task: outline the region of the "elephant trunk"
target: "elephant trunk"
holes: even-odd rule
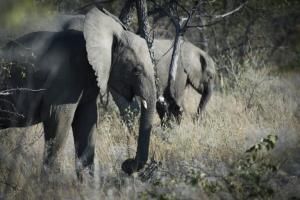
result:
[[[197,110],[197,114],[200,116],[204,110],[208,102],[212,95],[214,83],[213,84],[213,79],[211,79],[206,83],[205,82],[204,86],[200,102]]]
[[[152,127],[155,110],[155,99],[152,97],[147,99],[147,105],[146,107],[142,101],[141,104],[141,116],[140,120],[139,133],[137,147],[136,157],[135,159],[138,165],[137,168],[138,170],[142,168],[143,168],[147,161],[148,157],[149,150],[150,136],[151,131]]]
[[[153,95],[147,95],[148,97],[144,99],[142,99],[141,106],[141,115],[139,125],[139,133],[137,146],[137,150],[136,154],[135,159],[127,159],[122,165],[122,170],[128,174],[131,174],[143,168],[146,163],[148,159],[149,150],[150,138],[151,131],[153,123],[154,116],[155,110],[155,104],[156,100],[155,96],[155,92],[154,91]]]

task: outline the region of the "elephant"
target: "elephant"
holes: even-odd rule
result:
[[[201,116],[213,92],[215,74],[216,74],[214,61],[208,54],[188,41],[183,41],[179,55],[178,64],[174,86],[171,90],[168,82],[169,78],[170,65],[173,47],[173,41],[166,39],[155,39],[153,44],[154,48],[154,55],[156,62],[156,66],[157,72],[159,97],[156,105],[156,109],[161,121],[161,125],[166,125],[165,122],[168,123],[171,118],[175,117],[177,123],[180,123],[183,111],[183,98],[188,86],[190,86],[202,95],[197,110],[197,115]],[[116,93],[112,93],[113,100],[117,105],[123,120],[127,124],[128,119],[126,113],[127,109],[135,111],[138,110],[139,106],[138,102],[136,101],[130,103]],[[137,115],[138,111],[134,113]]]
[[[159,99],[156,105],[157,111],[161,120],[165,118],[169,119],[173,115],[179,124],[180,122],[183,109],[183,100],[187,87],[190,86],[202,95],[197,110],[197,114],[201,116],[213,92],[215,73],[216,74],[214,61],[208,54],[188,41],[183,41],[181,47],[177,64],[177,70],[175,80],[173,86],[169,86],[169,77],[170,65],[173,48],[173,41],[165,39],[154,40],[154,53],[157,64],[156,63],[157,74],[159,81],[159,86],[160,96],[166,100],[161,102]]]
[[[137,35],[126,30],[113,15],[103,9],[93,8],[86,14],[83,25],[83,31],[73,30],[66,30],[58,32],[39,31],[27,34],[9,43],[1,51],[0,56],[1,65],[7,60],[10,76],[3,83],[0,95],[0,129],[15,127],[24,127],[39,123],[43,124],[45,140],[44,166],[50,170],[58,154],[63,147],[69,130],[72,129],[74,138],[76,159],[80,162],[76,162],[77,177],[81,177],[83,169],[88,169],[91,175],[93,174],[93,165],[95,149],[95,131],[97,119],[97,98],[105,98],[109,90],[113,90],[128,101],[132,100],[134,96],[140,97],[142,105],[136,154],[135,158],[129,158],[122,163],[122,170],[128,174],[130,174],[143,168],[148,158],[149,144],[155,109],[156,91],[153,66],[145,40]]]

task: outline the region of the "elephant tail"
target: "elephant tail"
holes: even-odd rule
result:
[[[200,60],[202,71],[205,71],[207,67],[207,62],[205,58],[203,57],[205,56],[200,55]]]
[[[206,71],[208,75],[212,78],[215,76],[216,72],[215,67],[215,63],[212,58],[208,55],[207,54],[205,55],[200,55],[200,63],[201,61],[202,72]]]

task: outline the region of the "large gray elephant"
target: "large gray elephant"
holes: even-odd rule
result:
[[[92,173],[94,156],[95,140],[94,136],[97,119],[97,109],[96,102],[98,95],[101,99],[107,95],[108,89],[112,89],[130,102],[134,96],[140,96],[142,103],[138,142],[136,155],[134,159],[128,159],[122,164],[122,168],[128,175],[144,167],[148,157],[149,142],[155,108],[156,92],[155,88],[153,67],[145,40],[138,36],[124,29],[120,23],[106,11],[94,8],[85,17],[83,31],[69,30],[58,32],[36,32],[28,34],[6,45],[2,50],[0,59],[2,63],[8,63],[5,69],[10,69],[10,74],[1,86],[2,92],[0,96],[0,129],[12,127],[23,127],[42,122],[44,127],[46,145],[44,162],[45,166],[51,167],[57,155],[64,145],[69,129],[72,127],[75,144],[76,155],[81,164],[76,166],[78,176],[83,168],[89,168]]]
[[[179,56],[175,81],[174,88],[170,88],[169,83],[169,77],[170,65],[173,48],[173,41],[165,39],[155,39],[153,44],[154,46],[154,54],[156,61],[157,74],[159,81],[159,98],[156,104],[156,109],[163,124],[164,122],[168,122],[171,118],[175,117],[175,118],[179,124],[180,122],[183,110],[183,103],[184,95],[189,85],[197,91],[201,96],[197,111],[199,116],[204,110],[212,94],[214,85],[214,78],[216,73],[214,61],[212,59],[208,54],[188,41],[184,41],[182,44]],[[138,102],[128,102],[117,94],[112,92],[112,96],[120,111],[122,118],[126,123],[133,119],[128,119],[127,112],[128,109],[132,111],[133,110],[136,116],[139,113],[135,112],[140,108]],[[164,97],[164,101],[160,99]]]

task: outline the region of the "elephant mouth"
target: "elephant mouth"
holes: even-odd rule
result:
[[[110,90],[114,91],[115,92],[119,95],[124,97],[128,102],[132,102],[134,97],[135,96],[139,96],[137,95],[136,95],[133,88],[129,87],[117,88],[119,87],[114,87],[114,85],[111,85]]]
[[[136,92],[135,94],[136,98],[137,96],[140,102],[140,104],[146,111],[148,107],[148,103],[150,102],[146,102],[150,99],[148,98],[146,98],[145,95],[142,94],[142,92]]]
[[[143,96],[134,92],[134,90],[131,90],[130,93],[130,95],[128,95],[128,99],[126,99],[130,102],[133,102],[133,98],[136,97],[138,98],[141,104],[139,105],[143,106],[143,108],[147,110],[148,106],[147,99]]]

